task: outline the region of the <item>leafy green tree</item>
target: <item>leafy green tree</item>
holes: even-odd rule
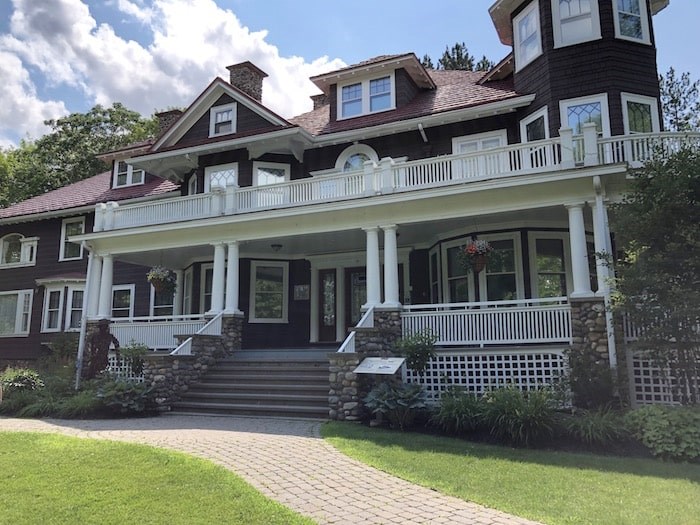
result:
[[[614,297],[616,306],[627,315],[639,332],[638,340],[632,343],[634,348],[648,352],[659,365],[670,368],[672,374],[677,380],[676,394],[683,404],[700,403],[700,393],[693,377],[700,376],[700,153],[697,149],[685,148],[667,158],[651,161],[636,173],[630,191],[620,204],[613,206],[611,216],[618,246],[624,255],[618,262]]]
[[[700,81],[691,81],[689,72],[684,72],[678,77],[672,66],[664,75],[659,75],[659,82],[661,94],[661,104],[663,109],[665,129],[669,131],[700,131]]]
[[[6,195],[0,194],[0,203],[7,205],[95,175],[110,168],[108,164],[96,158],[96,155],[154,136],[157,131],[157,118],[144,119],[139,113],[128,109],[118,102],[109,107],[97,105],[86,113],[74,113],[61,119],[44,121],[52,131],[35,141],[22,141],[19,146],[5,153],[9,180],[16,182]],[[3,175],[0,167],[0,181]]]

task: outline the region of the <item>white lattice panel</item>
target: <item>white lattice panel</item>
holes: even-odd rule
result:
[[[483,394],[487,390],[508,385],[512,385],[524,390],[533,390],[550,383],[566,374],[568,360],[561,349],[535,349],[512,351],[475,351],[439,352],[437,357],[431,361],[424,375],[420,377],[409,369],[404,369],[404,382],[423,384],[430,397],[435,399],[450,386],[458,386],[478,395]]]
[[[107,371],[113,376],[121,380],[136,382],[143,382],[144,380],[143,375],[136,375],[132,374],[131,368],[124,358],[117,358],[115,354],[110,353],[108,357],[108,364]]]
[[[669,405],[677,405],[681,402],[674,393],[678,387],[677,381],[670,373],[669,369],[663,369],[649,357],[642,352],[627,351],[627,356],[630,384],[630,393],[632,402],[635,406],[656,404]],[[696,377],[695,382],[696,391],[700,386],[700,378]]]

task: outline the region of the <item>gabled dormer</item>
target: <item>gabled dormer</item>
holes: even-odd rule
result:
[[[396,110],[406,105],[422,90],[435,90],[435,84],[414,53],[398,55],[382,55],[343,69],[311,77],[311,81],[322,90],[330,105],[330,122],[344,120]]]
[[[141,142],[129,145],[122,148],[99,155],[97,157],[103,161],[111,164],[111,189],[118,189],[142,185],[145,183],[148,175],[144,170],[126,162],[129,157],[148,151],[152,143],[152,139]]]

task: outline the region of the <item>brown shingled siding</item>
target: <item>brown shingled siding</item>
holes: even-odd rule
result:
[[[395,75],[396,101],[396,107],[399,108],[411,101],[419,93],[420,89],[409,75],[404,68],[396,70]]]

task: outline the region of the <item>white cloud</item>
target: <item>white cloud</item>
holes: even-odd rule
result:
[[[114,5],[127,20],[138,22],[146,33],[144,41],[152,42],[147,46],[119,36],[111,25],[97,23],[87,4],[80,0],[14,0],[14,7],[9,34],[0,36],[0,68],[12,70],[13,77],[4,71],[3,78],[14,78],[15,89],[1,95],[8,106],[22,103],[33,111],[17,111],[12,121],[0,117],[0,122],[15,122],[18,129],[35,133],[42,128],[35,122],[67,112],[62,102],[43,101],[38,96],[27,70],[38,71],[52,87],[69,87],[77,91],[92,104],[107,105],[117,100],[147,116],[155,110],[188,105],[216,75],[227,79],[226,65],[249,60],[268,73],[263,89],[263,103],[286,118],[312,109],[308,96],[318,91],[307,77],[344,66],[342,61],[321,57],[309,62],[300,57],[282,57],[276,47],[266,42],[267,31],[252,32],[240,22],[233,12],[222,9],[212,0],[154,0],[149,4],[142,0],[117,0]]]

